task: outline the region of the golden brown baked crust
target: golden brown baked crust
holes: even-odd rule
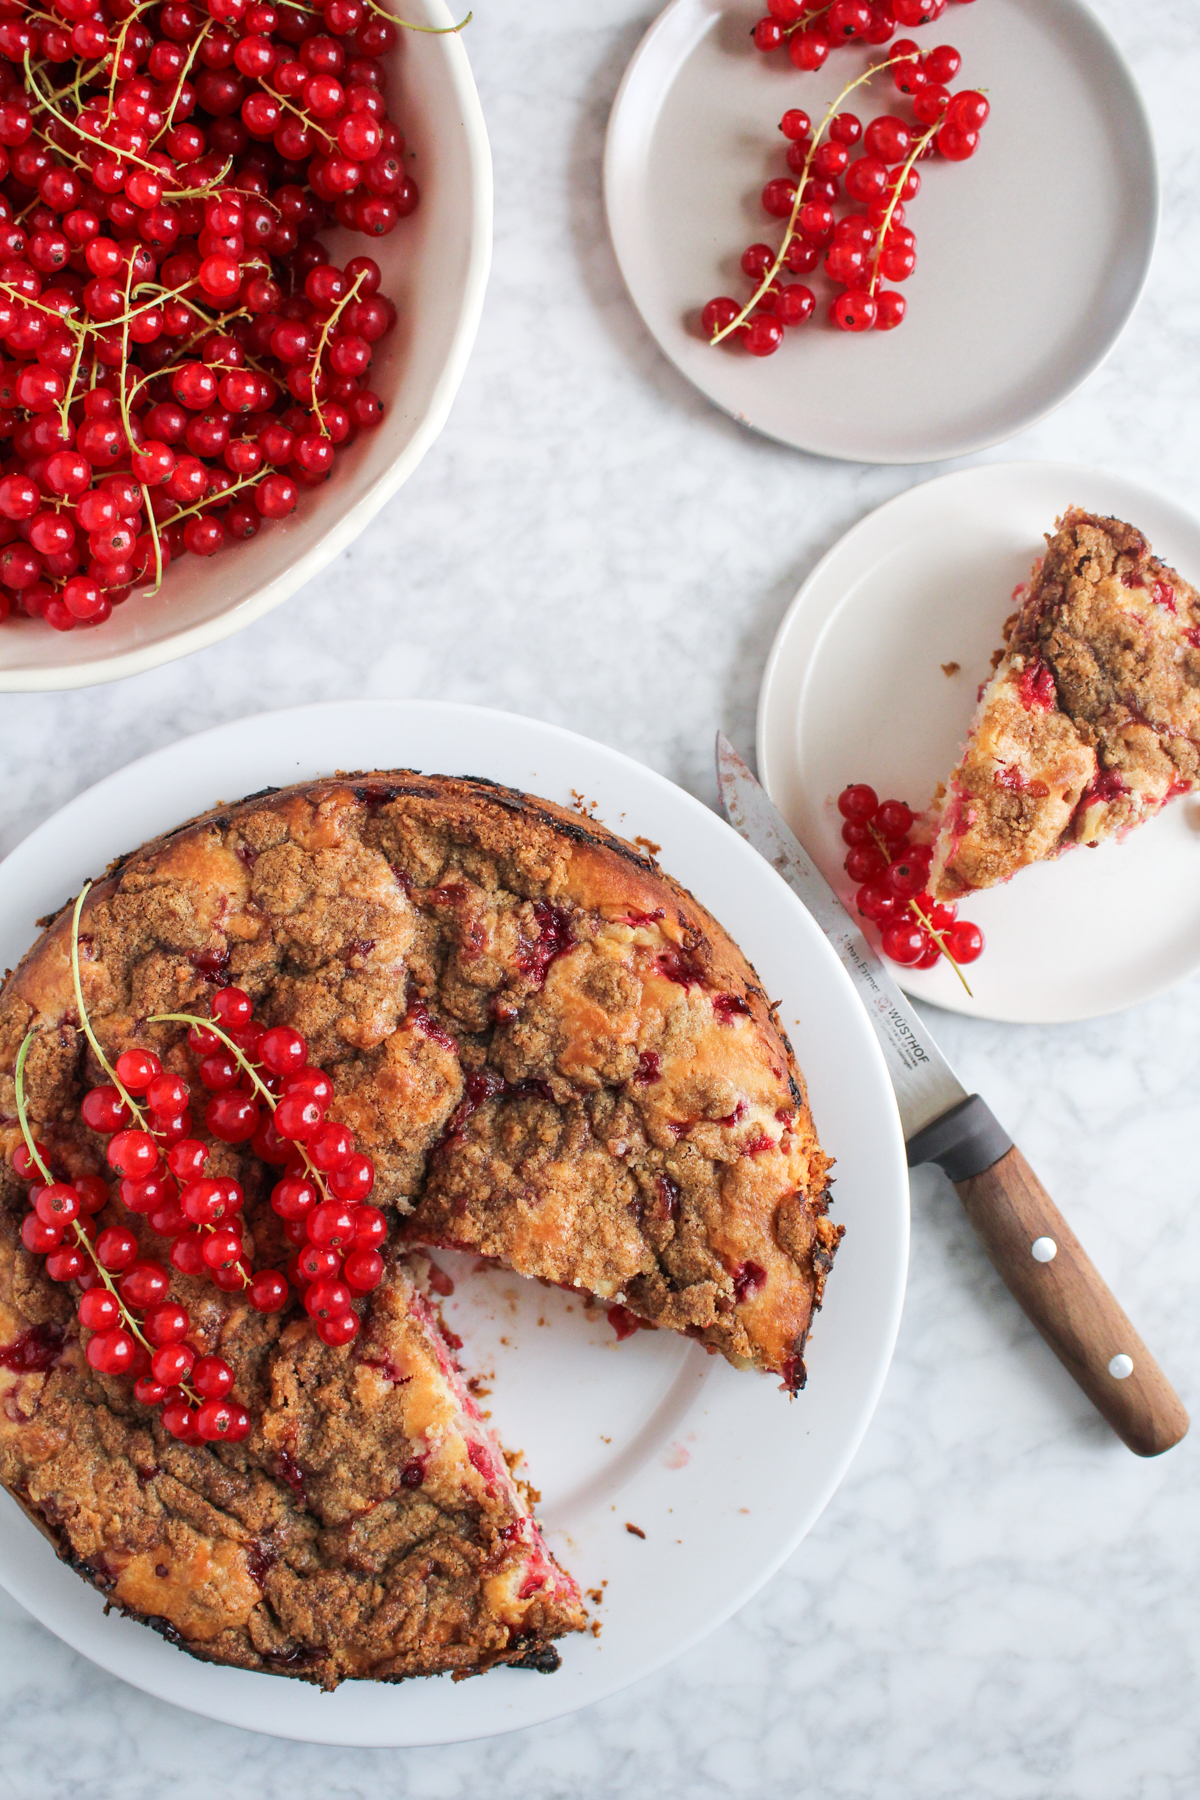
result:
[[[1061,520],[1006,632],[1007,642],[981,698],[962,759],[934,804],[936,836],[930,888],[943,901],[1007,880],[1022,867],[1079,843],[1091,846],[1135,827],[1196,783],[1200,769],[1200,595],[1172,569],[1153,556],[1143,534],[1129,524],[1071,509]]]
[[[350,1123],[377,1166],[374,1202],[396,1214],[395,1242],[460,1245],[504,1260],[520,1272],[579,1287],[802,1387],[804,1344],[841,1231],[827,1218],[827,1171],[789,1045],[752,969],[721,927],[650,860],[592,821],[495,785],[397,772],[323,780],[223,807],[120,860],[87,897],[81,923],[81,976],[91,1022],[110,1059],[134,1042],[153,1048],[201,1094],[182,1027],[146,1024],[163,1011],[206,1012],[215,982],[235,982],[252,995],[258,1019],[295,1025],[336,1085],[332,1115]],[[266,1322],[209,1287],[179,1279],[180,1297],[239,1372],[235,1394],[261,1419],[244,1445],[190,1450],[171,1442],[123,1384],[87,1370],[72,1337],[48,1375],[18,1371],[20,1422],[4,1434],[3,1480],[123,1606],[162,1618],[198,1654],[320,1679],[475,1668],[524,1655],[580,1621],[576,1591],[561,1574],[501,1627],[479,1597],[497,1523],[446,1498],[419,1547],[432,1574],[411,1576],[406,1523],[370,1609],[344,1599],[383,1504],[365,1477],[329,1511],[309,1481],[328,1420],[361,1403],[365,1356],[392,1294],[411,1295],[399,1263],[355,1345],[325,1348],[296,1311]],[[40,1027],[26,1066],[31,1119],[62,1171],[104,1174],[103,1142],[81,1122],[79,1100],[100,1074],[77,1027],[69,964],[70,918],[55,919],[0,992],[0,1198],[7,1212],[11,1343],[32,1326],[69,1319],[72,1306],[14,1237],[26,1192],[10,1168],[17,1134],[11,1070],[24,1033]],[[87,1408],[87,1429],[122,1492],[121,1517],[137,1485],[154,1517],[162,1492],[131,1472],[153,1463],[172,1484],[163,1517],[207,1520],[204,1556],[230,1559],[218,1587],[246,1601],[245,1617],[204,1636],[187,1607],[200,1573],[136,1585],[102,1525],[65,1525],[98,1512],[71,1450],[36,1450],[60,1400]],[[210,1170],[241,1181],[257,1267],[289,1254],[267,1200],[271,1176],[243,1146],[213,1145]],[[245,1531],[284,1543],[257,1600],[239,1560]],[[288,1381],[307,1395],[298,1450],[283,1450],[277,1412]],[[375,1466],[389,1462],[360,1418],[356,1441]],[[411,1438],[412,1419],[380,1413],[378,1430]],[[114,1197],[109,1213],[164,1248]],[[299,1515],[289,1480],[297,1467],[306,1492]],[[296,1570],[288,1546],[318,1559]]]

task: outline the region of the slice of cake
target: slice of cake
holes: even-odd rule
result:
[[[441,1672],[474,1673],[502,1663],[553,1670],[559,1662],[551,1640],[586,1623],[578,1588],[554,1561],[457,1367],[430,1301],[397,1259],[372,1297],[354,1347],[328,1348],[305,1317],[266,1317],[206,1284],[194,1304],[208,1348],[219,1348],[256,1423],[243,1444],[186,1446],[165,1434],[156,1413],[136,1402],[128,1379],[97,1375],[84,1358],[70,1292],[36,1279],[9,1217],[0,1218],[0,1479],[60,1553],[120,1608],[205,1660],[299,1677],[331,1689],[345,1678],[393,1679]]]
[[[933,802],[934,848],[929,890],[942,901],[1006,881],[1022,868],[1079,843],[1092,846],[1133,829],[1200,780],[1200,594],[1153,555],[1143,535],[1132,525],[1072,509],[1062,519],[1006,627],[1006,643],[995,659],[995,673],[984,687],[961,760]]]

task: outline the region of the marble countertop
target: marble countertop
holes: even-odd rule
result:
[[[215,1725],[146,1697],[75,1656],[0,1592],[0,1794],[19,1800],[205,1800],[215,1788],[235,1800],[360,1800],[379,1794],[470,1800],[814,1795],[867,1800],[1167,1800],[1200,1793],[1198,1433],[1158,1462],[1137,1461],[1106,1431],[999,1286],[944,1179],[924,1170],[913,1181],[913,1269],[896,1358],[867,1441],[826,1513],[785,1567],[737,1617],[657,1677],[584,1713],[536,1731],[450,1749],[357,1752],[292,1745]],[[605,233],[598,179],[603,127],[622,69],[656,8],[651,0],[481,0],[468,40],[495,151],[496,262],[479,343],[447,428],[412,480],[350,550],[318,580],[230,643],[122,683],[79,693],[5,698],[0,851],[99,776],[181,735],[251,712],[317,698],[428,695],[499,706],[569,725],[638,757],[711,802],[713,726],[751,748],[756,691],[768,643],[800,580],[842,532],[876,504],[939,470],[826,464],[755,438],[707,406],[658,355],[626,299]],[[936,1030],[968,1083],[984,1086],[1195,1413],[1200,1409],[1200,1177],[1194,1071],[1200,1064],[1200,980],[1117,1017],[1066,1028],[1013,1028],[940,1015]],[[1200,447],[1197,395],[1200,21],[1193,0],[1137,8],[1099,0],[1098,9],[1132,63],[1154,115],[1165,187],[1164,223],[1146,296],[1113,356],[1057,413],[991,455],[1104,463],[1193,502]]]

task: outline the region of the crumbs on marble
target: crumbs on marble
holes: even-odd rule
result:
[[[948,679],[960,672],[961,666],[957,661],[950,661],[940,665],[943,673]]]
[[[626,1521],[625,1528],[627,1533],[645,1541],[646,1535],[644,1530],[632,1523]]]

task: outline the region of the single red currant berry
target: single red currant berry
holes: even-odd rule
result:
[[[97,1213],[108,1203],[109,1193],[107,1184],[101,1176],[88,1175],[77,1178],[73,1184],[79,1197],[82,1212],[89,1215]]]
[[[114,1133],[130,1122],[131,1114],[117,1088],[109,1085],[95,1087],[85,1095],[81,1105],[81,1112],[84,1122],[93,1130],[107,1134]]]
[[[195,1361],[196,1353],[191,1346],[179,1341],[173,1341],[155,1350],[151,1358],[151,1369],[156,1380],[168,1387],[178,1385],[188,1377]]]
[[[230,1032],[242,1031],[252,1022],[253,1006],[250,997],[241,989],[233,986],[217,990],[212,999],[210,1009],[212,1017],[225,1029]]]
[[[205,1087],[211,1091],[220,1092],[228,1091],[237,1086],[241,1078],[241,1067],[233,1053],[223,1049],[201,1059],[199,1066],[200,1078]]]
[[[974,132],[964,132],[948,122],[938,131],[935,141],[938,150],[945,159],[953,161],[965,160],[974,154],[978,141],[978,134]]]
[[[37,1197],[35,1209],[38,1217],[46,1224],[65,1226],[79,1216],[81,1210],[78,1194],[72,1185],[61,1183],[55,1183],[42,1189]]]
[[[34,1210],[25,1215],[21,1228],[22,1243],[33,1254],[43,1255],[59,1247],[66,1227],[65,1223],[46,1223]]]
[[[315,1280],[304,1295],[304,1305],[310,1316],[317,1319],[326,1319],[339,1316],[350,1308],[352,1297],[349,1287],[343,1282],[331,1277],[325,1277]]]
[[[298,1094],[315,1101],[322,1111],[327,1109],[333,1098],[334,1091],[332,1082],[327,1074],[318,1068],[311,1067],[284,1078],[284,1092],[289,1095]]]
[[[190,1327],[190,1319],[186,1309],[176,1303],[167,1301],[154,1304],[147,1308],[142,1321],[143,1334],[152,1345],[159,1346],[180,1341],[185,1337]]]
[[[356,1230],[354,1240],[354,1249],[378,1249],[387,1237],[387,1222],[385,1216],[378,1208],[363,1204],[356,1209]]]
[[[175,1239],[171,1246],[170,1259],[173,1266],[182,1273],[189,1275],[198,1275],[206,1270],[203,1254],[205,1238],[200,1230],[183,1233]]]
[[[161,1071],[161,1060],[152,1052],[134,1048],[121,1053],[116,1062],[116,1072],[127,1091],[135,1095],[144,1093],[152,1081]]]
[[[157,1165],[159,1158],[158,1147],[148,1132],[135,1129],[124,1129],[111,1138],[107,1148],[108,1163],[121,1174],[131,1179],[144,1179]]]
[[[201,1057],[223,1051],[227,1048],[216,1033],[202,1026],[193,1026],[188,1031],[187,1040],[190,1047]]]
[[[956,921],[945,934],[947,946],[955,961],[961,964],[967,964],[977,959],[985,947],[984,937],[979,927],[967,921]]]
[[[220,1398],[205,1400],[197,1411],[195,1423],[198,1434],[205,1441],[216,1442],[227,1438],[235,1409]]]
[[[734,322],[742,309],[736,301],[727,297],[719,297],[706,304],[701,315],[701,327],[706,336],[712,338]]]
[[[252,1097],[240,1091],[215,1094],[205,1108],[205,1122],[210,1132],[222,1142],[233,1144],[243,1142],[252,1137],[259,1123],[260,1113],[258,1104]]]
[[[857,143],[862,135],[862,125],[857,116],[849,112],[842,112],[835,115],[829,124],[829,136],[837,143],[849,146]]]
[[[353,1207],[334,1200],[323,1202],[312,1211],[307,1220],[307,1235],[310,1242],[319,1247],[342,1251],[352,1244],[356,1229],[356,1213]]]
[[[782,25],[773,17],[762,17],[754,26],[752,35],[755,48],[764,54],[769,53],[781,47],[785,40]]]
[[[192,1371],[191,1384],[198,1393],[206,1399],[221,1399],[231,1390],[234,1380],[233,1369],[220,1357],[212,1354],[199,1358]]]
[[[364,1294],[377,1288],[382,1279],[384,1270],[383,1260],[376,1251],[369,1249],[358,1249],[351,1252],[344,1260],[343,1275],[346,1284],[356,1293]]]
[[[351,1204],[358,1204],[365,1200],[374,1187],[375,1177],[374,1165],[369,1157],[361,1153],[356,1153],[342,1167],[329,1173],[327,1180],[328,1190],[335,1199]]]
[[[911,810],[904,802],[890,799],[881,803],[875,816],[874,822],[884,837],[890,840],[897,840],[906,836],[915,820]]]
[[[122,1299],[127,1305],[140,1311],[150,1306],[164,1301],[169,1292],[170,1278],[168,1270],[158,1261],[137,1261],[122,1275],[118,1284],[118,1290]]]
[[[324,1120],[324,1108],[315,1100],[303,1094],[288,1091],[284,1093],[275,1110],[274,1117],[275,1127],[281,1137],[293,1141],[304,1141],[315,1133]]]
[[[933,967],[940,959],[942,954],[940,947],[932,937],[927,937],[927,947],[921,956],[913,966],[918,969],[925,969]]]
[[[146,1091],[147,1105],[154,1114],[171,1119],[182,1115],[189,1097],[189,1088],[183,1080],[173,1073],[161,1072],[153,1078]]]
[[[815,306],[815,297],[809,288],[799,283],[792,283],[781,288],[776,300],[776,316],[784,327],[793,327],[804,323],[812,316]]]
[[[196,1425],[196,1414],[183,1396],[176,1399],[170,1399],[163,1405],[160,1416],[163,1427],[170,1435],[184,1442],[199,1441]]]
[[[907,900],[918,894],[924,885],[929,866],[906,852],[904,856],[889,864],[883,874],[881,885],[898,899]]]
[[[104,1331],[117,1325],[122,1315],[119,1302],[105,1287],[98,1287],[87,1292],[81,1297],[77,1309],[79,1320],[88,1329],[94,1331]]]
[[[824,19],[824,28],[834,40],[848,41],[866,32],[872,21],[872,10],[866,0],[833,0]]]
[[[751,319],[743,335],[743,342],[748,352],[757,357],[763,357],[774,353],[783,341],[784,329],[777,318],[769,315],[761,315]]]
[[[947,122],[964,134],[978,133],[986,121],[990,111],[989,103],[984,94],[976,90],[963,90],[953,96],[947,108]]]
[[[321,1171],[330,1172],[345,1165],[354,1151],[355,1142],[354,1135],[346,1125],[333,1121],[326,1121],[307,1142],[307,1149],[310,1160]]]
[[[185,1138],[173,1143],[167,1154],[167,1162],[172,1174],[182,1181],[199,1176],[209,1153],[208,1146],[197,1140]]]
[[[876,330],[893,329],[902,322],[906,309],[906,301],[903,295],[892,290],[879,290],[876,295],[877,312],[876,317]]]
[[[819,70],[827,59],[831,47],[830,40],[821,30],[808,28],[793,35],[789,41],[788,48],[790,59],[797,68],[807,71]]]
[[[88,1363],[99,1373],[116,1375],[128,1372],[134,1361],[135,1345],[133,1338],[125,1330],[117,1328],[98,1333],[89,1340],[85,1352]]]
[[[310,1244],[306,1248],[302,1249],[297,1260],[297,1272],[309,1283],[337,1274],[341,1262],[337,1252]]]
[[[134,1383],[134,1396],[141,1404],[152,1407],[158,1405],[165,1397],[168,1391],[167,1385],[155,1381],[152,1376],[142,1376]]]
[[[243,1242],[240,1230],[231,1225],[224,1225],[214,1229],[205,1239],[203,1255],[206,1266],[214,1270],[230,1268],[238,1262],[243,1252]]]
[[[358,1333],[360,1326],[357,1315],[352,1311],[347,1311],[329,1318],[320,1318],[315,1321],[318,1335],[328,1346],[337,1347],[351,1342]]]
[[[878,809],[879,802],[875,791],[867,784],[853,784],[842,791],[837,800],[838,809],[844,819],[864,823],[873,819]]]
[[[288,1284],[283,1275],[274,1270],[261,1270],[252,1278],[247,1297],[255,1310],[265,1313],[271,1313],[282,1309],[288,1298]]]
[[[135,1262],[138,1252],[137,1241],[132,1232],[121,1226],[111,1226],[100,1232],[95,1244],[96,1255],[102,1267],[111,1272],[119,1272],[128,1268]]]
[[[287,1221],[302,1221],[310,1214],[319,1201],[316,1186],[309,1179],[298,1176],[286,1176],[272,1190],[271,1203],[277,1215]]]
[[[912,920],[894,920],[884,926],[882,934],[882,947],[886,955],[892,960],[903,965],[914,965],[924,953],[930,941],[922,928]]]
[[[780,122],[780,130],[790,142],[800,142],[810,137],[812,129],[809,115],[799,109],[790,109],[784,113]],[[854,115],[845,114],[836,116],[842,118],[850,118]],[[852,138],[843,141],[854,141]]]
[[[939,45],[930,50],[923,59],[923,64],[931,81],[935,83],[948,83],[956,76],[961,66],[962,57],[957,49],[950,45]]]
[[[876,882],[887,866],[887,860],[881,851],[873,844],[850,849],[844,864],[845,870],[850,879],[857,884]]]
[[[291,1027],[279,1025],[265,1031],[258,1047],[259,1058],[264,1065],[274,1073],[281,1075],[293,1074],[305,1066],[307,1059],[307,1045],[303,1037]]]
[[[867,883],[859,889],[856,896],[857,908],[863,916],[877,923],[882,923],[895,914],[899,902],[876,883]]]
[[[77,1279],[89,1265],[89,1260],[84,1252],[76,1246],[63,1246],[49,1252],[45,1261],[46,1272],[54,1281],[61,1282]]]
[[[762,192],[762,204],[767,213],[774,217],[787,217],[791,214],[796,198],[796,184],[784,176],[767,182]]]

